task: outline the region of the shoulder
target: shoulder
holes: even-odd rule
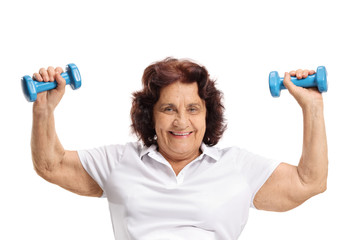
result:
[[[210,147],[208,146],[203,146],[202,149],[203,150],[205,154],[209,155],[211,157],[219,159],[217,160],[232,159],[238,159],[243,157],[249,152],[239,147],[235,146],[230,147],[222,148],[215,146]]]
[[[222,148],[217,146],[206,146],[203,144],[201,148],[204,154],[206,155],[220,164],[221,166],[230,164],[231,166],[235,167],[244,161],[246,158],[247,151],[243,149],[236,146]]]
[[[136,142],[129,142],[125,144],[111,144],[84,150],[79,150],[78,152],[80,157],[83,158],[87,156],[88,157],[96,158],[97,159],[101,158],[114,159],[120,159],[125,155],[140,156],[140,155],[144,148],[140,143]]]
[[[215,146],[213,147],[207,147],[206,152],[209,156],[215,158],[216,156],[218,161],[223,162],[232,163],[239,167],[244,168],[250,168],[262,166],[271,165],[275,162],[274,161],[258,154],[256,154],[244,148],[239,147],[237,146],[233,146],[224,148],[220,148]]]
[[[124,145],[117,145],[118,148],[121,148],[123,155],[130,155],[134,157],[138,157],[141,158],[141,157],[144,153],[148,151],[149,148],[145,146],[139,142],[129,142]]]
[[[118,159],[121,156],[127,156],[131,155],[133,157],[140,157],[142,153],[148,149],[147,147],[138,142],[129,142],[125,144],[118,144],[108,145],[103,147],[108,153],[112,154],[116,154]]]

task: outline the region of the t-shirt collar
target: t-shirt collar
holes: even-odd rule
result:
[[[210,147],[203,143],[202,143],[200,147],[201,151],[202,149],[202,154],[200,155],[205,155],[211,158],[216,161],[218,161],[220,158],[220,154],[217,148],[213,147]],[[140,158],[143,158],[143,156],[153,152],[157,152],[158,153],[156,145],[152,145],[149,147],[143,147],[140,154]]]

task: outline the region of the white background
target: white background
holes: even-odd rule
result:
[[[112,227],[106,200],[77,196],[43,180],[33,170],[30,151],[30,139],[32,119],[32,105],[23,98],[19,78],[49,65],[62,67],[71,62],[76,63],[82,75],[83,87],[73,92],[69,86],[56,112],[56,124],[58,135],[66,149],[85,149],[113,143],[123,143],[136,140],[129,131],[131,92],[139,90],[143,69],[151,63],[169,56],[194,59],[207,67],[212,77],[217,79],[218,87],[224,92],[228,129],[218,146],[222,147],[235,145],[265,156],[297,165],[302,149],[302,118],[301,109],[287,91],[283,91],[280,98],[272,98],[269,92],[267,78],[270,71],[277,70],[282,76],[285,71],[301,68],[315,69],[320,65],[325,65],[328,71],[329,91],[324,94],[325,112],[329,151],[329,168],[328,189],[324,194],[314,197],[296,209],[285,213],[276,213],[251,210],[248,223],[240,239],[359,239],[358,222],[360,196],[359,151],[360,115],[358,111],[360,82],[358,72],[360,60],[359,5],[350,0],[334,1],[303,0],[299,1],[198,1],[194,0],[168,1],[63,0],[59,1],[39,0],[6,0],[0,2],[0,66],[1,70],[0,167],[0,239],[113,239]]]

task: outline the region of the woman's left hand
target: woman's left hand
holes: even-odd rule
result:
[[[293,77],[297,76],[297,79],[303,79],[311,75],[315,74],[315,70],[305,70],[299,69],[295,71],[292,71],[289,73],[286,72],[284,78],[283,82],[285,87],[289,90],[290,94],[295,98],[303,110],[308,109],[318,108],[318,107],[322,108],[323,106],[323,100],[322,95],[318,90],[317,88],[305,88],[296,86],[295,84],[291,82],[291,76]]]

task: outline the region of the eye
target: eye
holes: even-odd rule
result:
[[[195,107],[191,107],[187,110],[191,113],[196,113],[200,110],[199,109]]]
[[[162,108],[162,110],[161,111],[165,113],[172,113],[176,111],[174,107],[170,106],[169,106]]]

